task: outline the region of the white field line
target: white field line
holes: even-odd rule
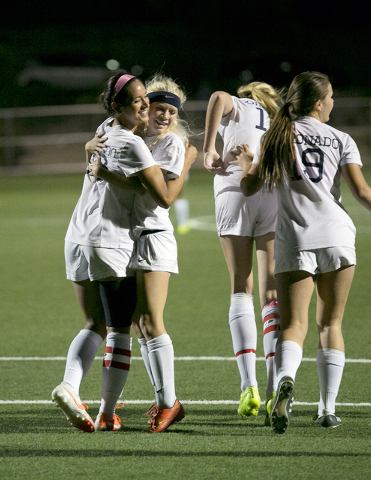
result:
[[[187,405],[238,405],[240,401],[232,400],[182,400],[182,404]],[[41,404],[53,404],[52,400],[0,400],[0,405],[30,404],[40,405]],[[153,403],[153,399],[149,400],[125,400],[125,399],[121,402],[128,405],[131,404],[143,404],[148,405]],[[359,403],[336,403],[337,406],[362,407],[371,407],[371,403],[365,403],[361,402]],[[319,402],[294,402],[295,405],[308,406],[317,406]],[[100,404],[102,400],[87,400],[83,399],[84,403],[91,404]]]
[[[57,356],[55,357],[0,357],[0,361],[66,361],[67,357]],[[177,361],[236,361],[235,357],[202,356],[197,357],[191,356],[185,356],[183,357],[175,357],[174,360]],[[367,364],[371,363],[371,359],[345,359],[345,363],[356,363]],[[316,358],[312,358],[304,357],[301,361],[308,362],[316,362]],[[137,357],[135,356],[130,359],[136,361],[143,361],[142,357]],[[257,357],[256,360],[259,361],[265,361],[265,357]],[[103,356],[98,356],[94,359],[99,361],[103,360]]]
[[[0,361],[65,361],[67,357],[0,357]],[[239,401],[231,400],[182,400],[182,404],[195,405],[218,405],[239,404]],[[236,361],[235,357],[210,357],[204,356],[202,357],[175,357],[175,360],[182,361]],[[0,400],[0,405],[23,404],[52,404],[52,400]],[[123,403],[128,404],[149,404],[153,403],[153,400],[123,400]],[[371,403],[336,403],[340,406],[348,406],[352,407],[359,406],[371,407]],[[371,363],[371,359],[348,359],[347,362],[352,363]],[[318,402],[293,402],[297,405],[310,406],[316,406]],[[100,404],[101,400],[85,400],[83,401],[89,404]],[[316,358],[303,358],[302,361],[315,362]],[[142,357],[132,357],[132,360],[137,360],[142,361]],[[257,361],[265,361],[265,357],[257,357]],[[103,360],[103,357],[96,357],[95,360]]]

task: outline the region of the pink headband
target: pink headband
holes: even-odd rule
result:
[[[114,100],[117,95],[125,85],[128,82],[132,79],[136,77],[135,76],[127,74],[123,74],[125,75],[120,76],[115,85],[113,94],[112,95],[112,101],[114,101]]]

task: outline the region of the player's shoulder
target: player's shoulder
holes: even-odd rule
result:
[[[257,111],[261,112],[264,118],[268,119],[269,118],[268,114],[262,105],[254,100],[250,98],[245,98],[233,97],[233,102],[234,108],[231,114],[231,118],[235,119],[239,122],[246,122],[255,119]]]
[[[336,138],[343,144],[351,142],[355,142],[354,141],[349,134],[336,128],[332,126],[327,123],[320,122],[316,120],[318,130],[323,133]]]
[[[250,98],[238,97],[232,96],[233,101],[236,106],[241,106],[239,107],[247,109],[254,108],[261,108],[263,109],[262,105],[260,104],[256,101]]]
[[[333,145],[336,149],[340,147],[340,151],[345,151],[342,149],[356,148],[356,144],[353,138],[347,133],[337,129],[329,124],[322,122],[315,118],[310,116],[304,116],[306,117],[301,117],[295,120],[295,126],[296,134],[303,137],[315,138],[319,138],[323,145]]]
[[[105,133],[114,119],[113,117],[109,117],[103,121],[96,130],[96,134],[101,133]]]
[[[161,147],[166,147],[171,145],[175,146],[179,148],[184,148],[184,139],[179,135],[173,132],[168,132],[158,141],[158,145]]]

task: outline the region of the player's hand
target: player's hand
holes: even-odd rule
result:
[[[92,177],[93,183],[96,183],[98,179],[99,181],[99,177],[98,175],[102,166],[101,160],[99,155],[96,155],[91,157],[88,168],[89,176]]]
[[[108,137],[104,137],[104,133],[102,132],[93,138],[93,139],[86,143],[85,147],[85,151],[90,152],[88,153],[99,155],[99,153],[104,152],[105,147],[105,143]]]
[[[204,154],[204,167],[210,172],[215,174],[224,175],[226,174],[226,170],[224,166],[223,162],[220,156],[217,152],[216,150],[210,150]]]
[[[188,167],[188,170],[197,158],[197,149],[192,145],[188,144],[186,147],[185,152],[185,167]]]
[[[232,160],[227,163],[230,165],[235,165],[239,166],[243,169],[249,168],[251,166],[254,156],[254,155],[249,149],[247,145],[243,143],[242,146],[237,146],[235,150],[230,151],[230,154],[234,156],[236,160]]]

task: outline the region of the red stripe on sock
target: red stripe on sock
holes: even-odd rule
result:
[[[271,357],[274,357],[275,356],[275,352],[273,353],[271,353],[266,356],[266,360]]]
[[[106,367],[110,367],[124,370],[129,371],[130,369],[130,364],[128,364],[112,360],[104,360],[103,362],[103,366]]]
[[[126,356],[131,357],[131,351],[129,350],[119,348],[115,347],[115,348],[107,346],[105,350],[105,353],[109,353]]]
[[[270,314],[264,317],[263,322],[264,324],[267,321],[277,318],[280,318],[278,314],[277,313],[274,313]]]
[[[236,357],[237,357],[242,354],[252,353],[256,353],[257,352],[253,349],[245,349],[247,350],[242,350],[236,353]]]
[[[268,327],[265,329],[264,330],[263,335],[265,335],[271,332],[276,330],[280,330],[280,325],[273,325],[269,327]]]

